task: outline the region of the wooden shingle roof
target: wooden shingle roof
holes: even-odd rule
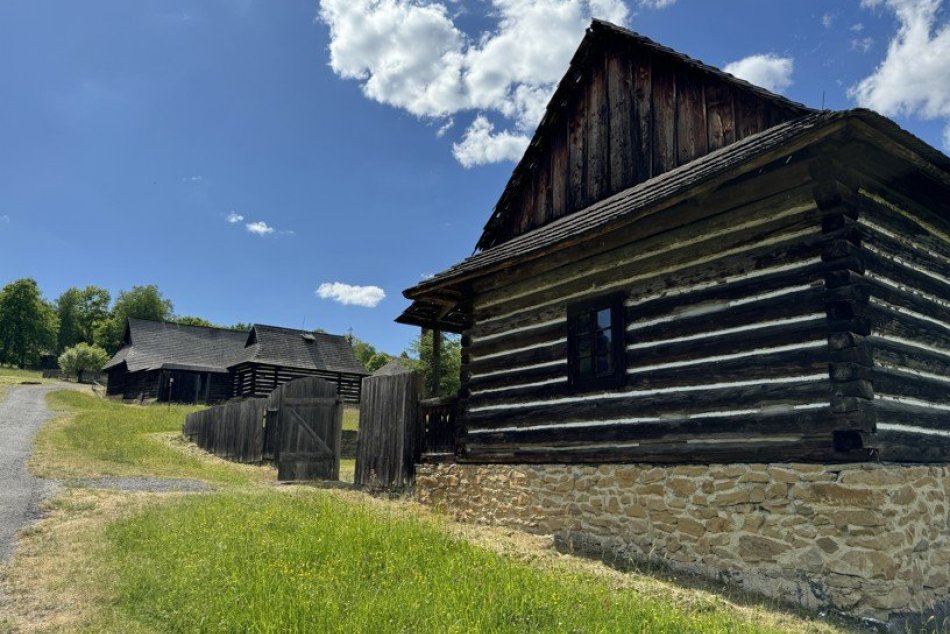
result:
[[[233,330],[136,319],[128,319],[125,344],[103,368],[108,369],[125,362],[130,372],[143,370],[174,369],[204,372],[226,373],[229,363],[243,351],[247,337],[247,332]]]
[[[247,339],[247,346],[238,357],[229,364],[230,367],[246,362],[261,363],[304,369],[363,375],[369,374],[361,363],[356,359],[349,342],[344,336],[264,325],[254,325]]]

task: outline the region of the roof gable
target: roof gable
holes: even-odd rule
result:
[[[552,98],[530,144],[501,195],[476,247],[481,251],[587,207],[614,194],[765,129],[811,112],[808,108],[659,45],[646,38],[597,19],[593,21]]]

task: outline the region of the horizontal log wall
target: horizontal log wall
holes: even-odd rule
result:
[[[835,432],[870,433],[861,400],[871,398],[867,377],[847,377],[851,323],[837,325],[828,312],[853,290],[839,282],[858,268],[853,222],[834,198],[817,200],[807,160],[795,165],[790,159],[760,175],[753,186],[739,181],[704,200],[699,210],[688,205],[666,211],[663,218],[683,218],[682,226],[652,234],[651,225],[632,227],[614,235],[617,247],[585,257],[581,249],[551,256],[569,262],[527,275],[510,274],[506,285],[486,288],[474,299],[475,325],[463,338],[464,457],[476,461],[694,461],[760,459],[861,459],[867,454],[834,445]],[[574,393],[567,386],[566,306],[571,302],[621,290],[626,298],[626,387],[606,392]],[[832,383],[829,370],[834,369],[842,380]]]
[[[867,319],[869,323],[868,343],[873,360],[874,409],[877,421],[877,434],[873,441],[882,460],[921,461],[945,461],[950,459],[950,217],[947,203],[943,209],[920,205],[896,191],[870,186],[859,191],[861,213],[859,220],[866,271],[861,281],[868,290]]]
[[[341,399],[350,403],[360,403],[360,396],[362,375],[348,374],[293,368],[263,364],[245,364],[235,368],[232,372],[234,393],[237,396],[266,396],[279,386],[295,379],[312,376],[324,378],[336,386]]]
[[[565,80],[577,82],[564,104],[548,111],[539,147],[532,146],[497,205],[505,224],[496,229],[490,244],[497,244],[568,214],[731,143],[803,114],[803,110],[776,100],[768,100],[740,86],[681,63],[667,55],[621,40],[602,50],[594,50],[585,64]]]

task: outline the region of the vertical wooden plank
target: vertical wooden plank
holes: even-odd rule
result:
[[[707,80],[705,89],[707,118],[707,133],[708,149],[712,151],[733,143],[735,139],[735,126],[733,100],[733,92],[731,88],[716,80]]]
[[[565,211],[566,215],[587,205],[586,171],[587,107],[585,98],[579,97],[573,101],[568,127],[569,188],[570,194],[568,204]]]
[[[737,118],[736,127],[736,136],[738,140],[759,132],[765,129],[765,108],[762,102],[747,95],[737,95],[736,104],[736,114]]]
[[[675,131],[676,127],[676,87],[673,70],[670,64],[654,59],[651,75],[652,83],[653,143],[652,161],[653,167],[652,176],[656,176],[675,167],[676,149]]]
[[[607,62],[607,90],[609,102],[608,116],[609,122],[609,146],[610,150],[609,173],[609,193],[613,194],[634,184],[633,151],[631,145],[635,135],[631,121],[634,108],[632,69],[626,57],[619,53],[614,52],[609,55]]]
[[[707,127],[705,119],[705,111],[702,80],[697,74],[682,69],[677,72],[676,80],[677,110],[676,119],[677,165],[681,165],[707,153]]]
[[[653,164],[653,127],[651,58],[645,54],[638,54],[633,60],[633,78],[635,85],[635,115],[633,149],[633,176],[634,182],[642,182],[652,177],[654,173]]]
[[[551,219],[559,218],[567,212],[569,196],[569,189],[568,185],[570,181],[568,162],[568,126],[562,119],[554,128],[550,153],[551,185]]]
[[[532,228],[540,227],[548,222],[552,219],[551,206],[551,193],[550,180],[551,176],[549,154],[544,154],[545,162],[538,169],[536,173],[536,188],[534,194],[534,200],[535,204],[534,215],[532,222]]]
[[[588,100],[587,135],[587,206],[605,197],[609,189],[609,180],[608,173],[610,149],[608,131],[608,98],[604,64],[592,64],[590,68],[590,79],[587,92]]]

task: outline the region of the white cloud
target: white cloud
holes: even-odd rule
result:
[[[832,27],[835,16],[831,13],[827,13],[822,16],[821,20],[822,24],[825,29],[829,29]]]
[[[233,224],[239,223],[244,220],[244,216],[232,211],[226,218],[227,222]]]
[[[245,227],[248,232],[256,235],[263,236],[274,233],[275,229],[266,224],[264,221],[257,221],[245,224]]]
[[[340,282],[327,282],[321,284],[315,292],[321,298],[335,301],[344,305],[353,305],[371,308],[376,307],[386,296],[383,289],[373,285],[361,286],[351,285]]]
[[[513,161],[519,159],[530,141],[528,136],[504,131],[494,134],[494,125],[483,116],[479,115],[465,133],[461,142],[453,144],[453,155],[465,168],[508,160]]]
[[[945,121],[944,146],[950,149],[950,22],[939,23],[940,0],[863,0],[861,6],[875,8],[882,5],[896,14],[899,22],[898,31],[889,44],[886,57],[872,74],[850,88],[849,95],[861,106],[873,109],[887,116],[915,116],[925,119],[941,119]]]
[[[851,50],[857,50],[866,53],[871,49],[874,43],[874,39],[869,36],[862,38],[856,38],[851,40]]]
[[[446,119],[465,110],[478,113],[464,137],[484,130],[478,118],[489,112],[506,118],[506,129],[491,138],[509,150],[513,140],[529,135],[543,114],[545,106],[593,16],[624,25],[629,11],[623,0],[490,0],[489,17],[495,21],[495,28],[474,38],[458,27],[447,5],[436,0],[320,0],[320,19],[330,27],[330,66],[339,77],[358,80],[367,98],[406,110],[417,117]],[[640,4],[660,8],[673,4],[672,0],[640,0]],[[499,160],[519,159],[508,151],[484,153]]]
[[[182,182],[196,183],[203,181],[203,176],[199,175],[195,175],[191,176],[182,178]]]
[[[0,215],[0,223],[7,224],[11,223],[10,222],[10,217],[7,215]]]
[[[858,33],[862,32],[864,30],[864,26],[863,23],[858,22],[850,26],[848,30]]]
[[[654,9],[663,9],[675,4],[676,0],[639,0],[639,5]]]
[[[794,68],[794,60],[790,57],[782,57],[772,54],[758,54],[749,56],[725,66],[724,71],[749,82],[774,92],[780,93],[792,83],[792,75]]]

